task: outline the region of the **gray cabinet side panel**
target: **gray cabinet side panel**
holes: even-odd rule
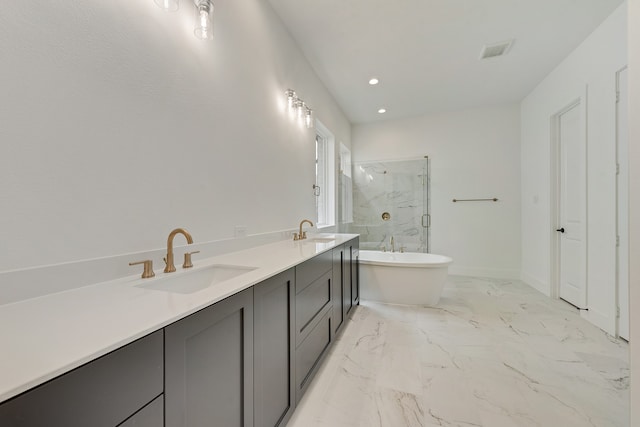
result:
[[[162,393],[163,387],[163,332],[158,331],[91,362],[0,405],[0,427],[49,427],[53,426],[76,427],[113,427],[121,423]]]
[[[291,269],[254,286],[254,427],[273,427],[285,425],[295,407],[295,394],[292,370],[293,364],[293,330],[294,270]]]
[[[166,346],[165,353],[166,364],[165,373],[165,419],[167,427],[196,427],[205,426],[250,427],[253,423],[253,289],[248,289],[217,303],[167,327],[165,331]]]
[[[343,254],[344,246],[341,245],[333,249],[333,259],[332,282],[332,294],[333,312],[332,317],[334,325],[334,332],[336,332],[342,327],[344,317],[343,303],[344,305],[343,296]]]
[[[161,395],[146,406],[133,416],[119,426],[120,427],[164,427],[164,400],[162,395]]]

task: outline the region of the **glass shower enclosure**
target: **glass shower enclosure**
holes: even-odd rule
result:
[[[392,236],[395,251],[418,252],[429,252],[430,219],[429,176],[429,158],[425,157],[421,159],[354,163],[352,176],[353,194],[353,222],[346,225],[346,232],[360,234],[360,249],[379,250],[392,250],[391,241]]]

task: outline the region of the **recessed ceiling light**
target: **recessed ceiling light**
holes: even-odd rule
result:
[[[369,80],[369,84],[372,85],[377,85],[379,82],[380,81],[376,78],[372,78]]]
[[[387,110],[384,108],[380,108],[378,111],[378,113],[382,114],[386,113]]]

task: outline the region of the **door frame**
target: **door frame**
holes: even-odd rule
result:
[[[561,172],[561,165],[560,128],[559,124],[561,115],[579,105],[581,137],[585,147],[585,172],[584,181],[587,190],[585,196],[585,233],[584,237],[587,250],[585,252],[585,265],[588,266],[588,223],[588,212],[587,208],[588,196],[588,161],[587,116],[587,97],[588,85],[585,84],[576,96],[550,117],[550,226],[550,296],[555,299],[560,299],[560,274],[561,236],[556,230],[560,224]],[[585,273],[586,299],[588,308],[588,268]]]
[[[621,246],[619,241],[620,231],[620,175],[618,168],[616,172],[616,245],[615,292],[615,320],[615,333],[617,338],[629,339],[627,338],[620,337],[621,308],[620,301],[620,252]],[[615,139],[615,151],[616,167],[619,168],[620,161],[619,107],[620,79],[621,72],[627,71],[628,66],[627,65],[616,71],[616,102],[615,106],[616,120],[615,128],[616,132]],[[627,297],[627,304],[631,303],[628,295]],[[629,251],[627,248],[627,257],[629,260]],[[627,191],[629,191],[629,185],[627,182]],[[626,329],[631,329],[629,324]],[[627,194],[627,204],[629,197]],[[628,110],[627,112],[627,120],[628,118]],[[627,139],[627,144],[630,142]],[[628,286],[630,289],[630,282]],[[630,322],[629,318],[626,320]]]

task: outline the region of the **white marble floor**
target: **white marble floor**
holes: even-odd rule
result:
[[[352,319],[336,342],[287,427],[360,427],[449,426],[515,427],[522,426],[569,427],[629,427],[628,344],[608,335],[579,317],[575,309],[562,301],[549,299],[521,282],[461,277],[450,277],[438,308],[430,308],[387,305],[363,301],[352,314]]]

